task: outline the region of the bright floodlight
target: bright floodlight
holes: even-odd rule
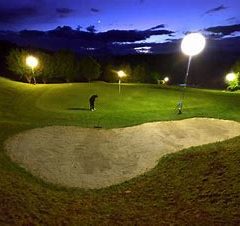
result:
[[[26,59],[26,64],[33,69],[38,66],[38,59],[36,57],[32,56],[28,56]]]
[[[193,56],[198,54],[204,49],[206,42],[205,38],[202,34],[198,33],[193,33],[186,35],[183,39],[181,44],[181,48],[183,53],[189,56]]]
[[[168,76],[167,78],[166,76],[164,79],[164,82],[168,82],[169,80]]]
[[[235,80],[236,78],[236,74],[234,73],[230,73],[226,75],[226,80],[229,82],[231,82]]]
[[[122,71],[119,71],[117,72],[120,79],[121,78],[126,76],[125,72],[121,70]]]

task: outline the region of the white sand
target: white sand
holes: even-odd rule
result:
[[[116,129],[105,129],[83,128],[68,126],[54,126],[29,130],[16,135],[5,142],[5,148],[12,160],[18,163],[34,175],[50,182],[70,187],[93,188],[99,188],[123,182],[152,169],[163,155],[181,150],[188,147],[221,141],[240,135],[240,123],[232,121],[201,118],[194,118],[178,121],[148,123],[132,127]]]

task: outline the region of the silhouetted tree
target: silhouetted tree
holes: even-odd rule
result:
[[[163,76],[158,72],[154,71],[150,73],[151,77],[150,78],[152,82],[157,83],[158,83],[158,81],[163,79]]]
[[[240,73],[240,59],[237,61],[236,62],[233,67],[233,71],[236,73]]]
[[[78,25],[76,29],[78,31],[80,31],[83,27],[79,25]]]
[[[118,80],[117,72],[115,68],[114,69],[113,65],[109,64],[104,68],[103,77],[104,81],[109,82],[117,82]]]
[[[98,79],[100,75],[100,66],[97,62],[97,61],[90,57],[84,57],[86,58],[82,58],[79,63],[79,73],[86,79],[90,82],[91,80]]]
[[[53,60],[51,68],[52,71],[54,76],[60,78],[64,78],[67,82],[74,81],[78,73],[78,64],[75,56],[72,52],[64,50],[63,50],[56,52],[53,57]]]
[[[51,55],[47,53],[42,52],[38,52],[37,54],[39,59],[41,63],[40,65],[39,63],[39,71],[38,69],[39,76],[42,80],[43,83],[47,83],[48,80],[53,77],[55,68],[54,65],[54,57]]]
[[[133,70],[132,75],[134,83],[135,82],[145,82],[146,78],[146,73],[144,65],[137,65]]]

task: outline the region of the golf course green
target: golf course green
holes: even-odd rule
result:
[[[148,84],[122,84],[120,95],[118,91],[118,84],[112,84],[101,82],[86,83],[42,84],[33,85],[13,81],[0,77],[0,205],[0,225],[128,225],[162,225],[166,224],[189,225],[240,225],[240,136],[226,141],[192,148],[168,155],[160,159],[158,165],[152,170],[142,175],[121,184],[102,189],[88,190],[63,187],[48,183],[34,176],[10,159],[4,149],[4,142],[9,138],[21,132],[31,129],[49,126],[74,126],[92,128],[96,127],[105,129],[127,127],[142,124],[147,122],[180,120],[194,117],[224,119],[240,122],[240,93],[214,90],[187,88],[184,103],[183,114],[178,115],[176,107],[179,100],[181,88],[177,87],[152,85]],[[89,111],[88,100],[92,94],[97,94],[96,111]]]

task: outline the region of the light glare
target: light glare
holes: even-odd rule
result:
[[[236,78],[236,74],[234,73],[230,73],[226,75],[226,80],[229,82],[234,81]]]
[[[170,81],[169,80],[169,77],[165,77],[164,80],[166,82]]]
[[[118,76],[121,78],[126,76],[125,72],[121,70],[122,71],[118,71]]]
[[[189,56],[193,56],[199,54],[204,48],[206,44],[206,41],[204,36],[200,33],[193,33],[186,35],[183,39],[181,45],[181,49],[183,53]]]
[[[36,57],[32,56],[28,56],[26,59],[26,64],[33,69],[34,68],[38,66],[38,59]]]

